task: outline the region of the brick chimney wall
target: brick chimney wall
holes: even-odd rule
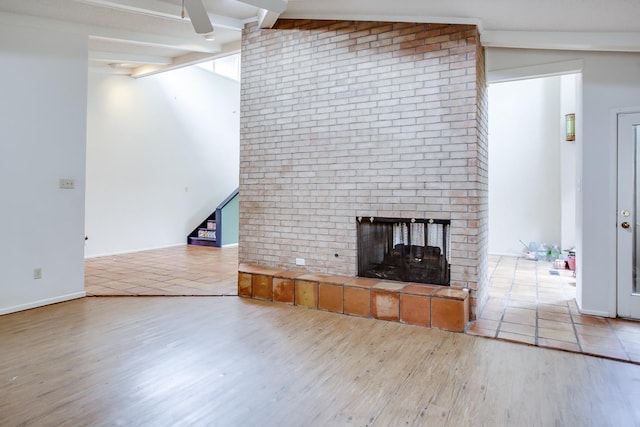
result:
[[[305,259],[307,271],[356,276],[356,216],[451,219],[451,287],[470,289],[472,314],[485,303],[487,278],[487,106],[483,51],[476,26],[458,25],[337,21],[280,20],[274,29],[262,30],[250,23],[243,32],[242,45],[239,262],[294,269],[297,258]]]

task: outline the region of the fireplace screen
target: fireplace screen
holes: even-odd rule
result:
[[[357,226],[358,276],[363,277],[442,285],[449,285],[450,257],[450,245],[449,220],[357,217]]]

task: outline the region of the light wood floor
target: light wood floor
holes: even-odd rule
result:
[[[430,329],[231,297],[139,298],[104,298],[81,299],[0,317],[0,426],[297,426],[468,426],[640,426],[640,365]]]
[[[553,269],[552,262],[530,261],[515,257],[491,256],[489,262],[490,279],[488,289],[490,298],[478,320],[470,324],[467,330],[468,334],[606,357],[640,364],[640,322],[606,318],[579,314],[575,301],[575,280],[569,271],[555,271],[559,275],[552,275]],[[89,296],[168,296],[237,295],[238,247],[216,248],[185,245],[181,246],[106,257],[87,259],[85,263],[85,287]]]

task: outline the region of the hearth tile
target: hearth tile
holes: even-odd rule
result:
[[[239,272],[250,273],[257,269],[261,268],[260,267],[256,265],[248,264],[241,263],[240,265],[239,263],[238,270]]]
[[[337,285],[344,285],[344,284],[348,279],[349,281],[349,277],[345,276],[337,275],[332,275],[328,276],[319,282]]]
[[[267,276],[273,276],[282,271],[283,270],[269,268],[257,265],[249,264],[240,264],[237,271],[248,273],[257,274],[261,274]]]
[[[252,294],[253,298],[258,299],[271,301],[273,298],[273,277],[270,275],[257,274],[253,274],[252,281]]]
[[[369,288],[358,287],[344,286],[343,294],[344,302],[343,307],[345,315],[347,314],[364,317],[371,317],[371,292]]]
[[[461,300],[465,300],[468,296],[469,292],[466,290],[452,288],[446,287],[442,287],[436,290],[433,294],[434,297],[450,299]]]
[[[306,273],[297,277],[297,279],[306,280],[306,281],[325,282],[330,281],[328,282],[333,283],[330,278],[336,277],[327,274],[315,273]]]
[[[401,291],[401,293],[406,294],[417,295],[430,296],[441,287],[438,286],[422,284],[409,284],[404,287]]]
[[[430,296],[405,294],[400,294],[400,321],[404,323],[428,327],[431,325],[431,300]]]
[[[361,288],[371,288],[375,285],[381,281],[379,279],[375,279],[359,277],[348,278],[344,284],[347,286]]]
[[[294,304],[294,279],[290,278],[274,277],[273,280],[273,301],[278,302],[290,304]]]
[[[288,270],[284,270],[274,274],[274,278],[275,277],[286,279],[294,279],[303,275],[308,273],[305,271]]]
[[[252,298],[252,274],[244,272],[238,272],[238,296]]]
[[[431,327],[457,332],[463,332],[469,320],[469,303],[468,298],[462,300],[437,297],[438,291],[431,299]]]
[[[338,285],[326,283],[320,283],[318,289],[319,296],[318,305],[318,309],[339,313],[343,313],[343,285]]]
[[[294,293],[295,297],[295,305],[305,306],[311,308],[317,309],[318,303],[318,282],[314,281],[295,279],[294,286],[295,284],[295,289]]]
[[[401,282],[391,281],[383,280],[385,281],[380,281],[373,286],[374,291],[375,290],[382,290],[392,292],[398,292],[402,290],[406,285],[406,283],[405,282]]]
[[[389,292],[384,290],[372,289],[372,311],[373,317],[383,320],[395,321],[399,321],[399,306],[400,304],[398,292]]]

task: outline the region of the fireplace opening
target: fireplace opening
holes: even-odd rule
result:
[[[450,286],[450,245],[449,220],[357,217],[357,248],[358,276],[363,277],[400,281],[442,285]]]

